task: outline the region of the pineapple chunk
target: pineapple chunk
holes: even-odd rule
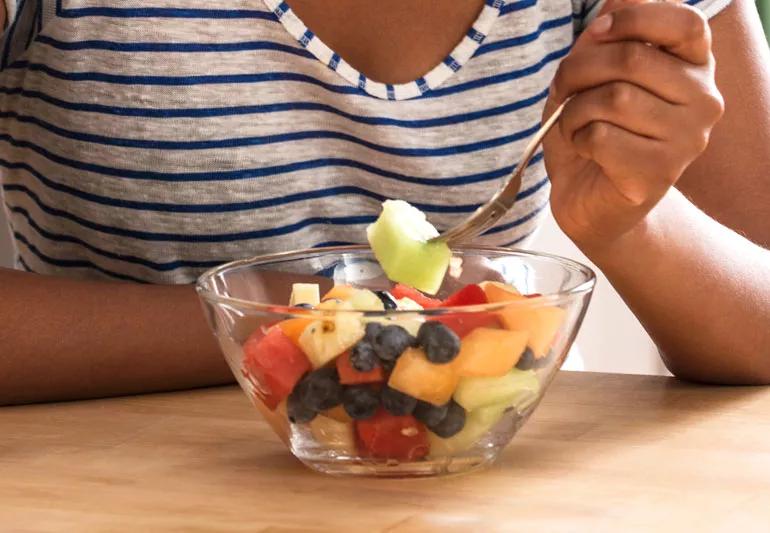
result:
[[[320,302],[320,290],[318,284],[296,283],[292,287],[292,291],[289,305],[294,306],[302,304],[306,304],[314,306],[318,305]]]

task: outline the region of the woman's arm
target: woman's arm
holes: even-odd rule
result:
[[[0,405],[57,400],[77,399],[188,388],[232,382],[232,376],[206,323],[194,289],[189,286],[156,286],[96,281],[76,281],[0,269]]]
[[[595,255],[595,259],[655,339],[670,370],[678,376],[699,381],[730,383],[770,383],[770,253],[756,245],[770,247],[770,56],[752,1],[738,0],[712,21],[717,83],[726,103],[724,116],[713,131],[708,149],[686,171],[676,186],[683,194],[668,194],[642,226],[613,247]],[[729,230],[714,220],[736,230]]]
[[[611,82],[599,72],[589,74],[566,61],[557,82],[559,96],[578,94],[564,120],[560,140],[551,140],[551,149],[573,150],[575,162],[591,161],[595,166],[582,166],[583,174],[570,173],[551,162],[554,185],[554,213],[563,229],[605,273],[657,343],[670,370],[680,377],[704,382],[770,384],[770,252],[760,247],[770,244],[770,85],[768,55],[753,5],[749,0],[737,0],[712,22],[719,88],[725,101],[725,114],[703,156],[697,157],[717,117],[719,94],[713,87],[713,60],[702,53],[710,38],[692,15],[680,17],[685,8],[663,4],[627,8],[617,12],[611,29],[583,48],[597,57],[597,49],[615,41],[625,47],[618,60],[633,63],[634,68],[618,68]],[[626,46],[634,38],[664,46],[667,52]],[[655,10],[666,27],[657,35],[649,16]],[[593,179],[589,192],[574,186],[576,180]],[[628,98],[599,100],[602,92]],[[592,75],[602,82],[589,83]],[[682,192],[668,188],[675,183]],[[740,232],[729,230],[714,219]]]

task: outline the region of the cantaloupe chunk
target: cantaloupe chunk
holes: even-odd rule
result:
[[[566,312],[562,309],[557,307],[543,307],[531,309],[524,307],[512,306],[500,312],[501,318],[506,328],[519,331],[525,331],[529,333],[528,345],[536,359],[546,357],[556,336],[564,321]]]
[[[495,303],[511,301],[525,298],[515,287],[503,283],[490,281],[486,281],[479,284],[486,295],[487,298],[490,303]]]
[[[513,305],[500,311],[499,315],[505,327],[510,330],[525,331],[529,333],[528,344],[535,358],[539,359],[547,356],[556,335],[563,323],[566,313],[563,309],[556,307],[532,307]],[[491,303],[524,301],[528,299],[511,286],[493,282],[486,282],[481,285]]]
[[[438,406],[446,404],[450,399],[455,390],[459,379],[452,365],[448,364],[434,364],[429,361],[422,350],[415,348],[409,348],[400,356],[387,384],[392,388],[418,399]]]
[[[463,338],[459,356],[451,363],[455,368],[459,376],[478,376],[495,377],[504,375],[512,369],[518,362],[527,345],[528,335],[527,331],[516,331],[481,327],[475,329]]]
[[[356,290],[355,288],[349,285],[336,285],[331,289],[322,297],[322,301],[334,299],[343,300],[341,301],[349,300],[353,295]]]
[[[301,319],[290,319],[281,321],[277,325],[282,331],[286,337],[288,337],[296,346],[300,347],[299,339],[302,334],[308,325],[314,321],[310,319]]]

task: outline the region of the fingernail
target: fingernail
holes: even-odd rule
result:
[[[613,22],[613,18],[611,14],[605,14],[598,18],[590,25],[588,29],[591,33],[596,35],[603,34],[607,33],[611,28]]]

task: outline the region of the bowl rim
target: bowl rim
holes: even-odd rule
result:
[[[464,245],[454,246],[451,250],[462,252],[481,252],[546,259],[551,260],[582,273],[586,279],[572,288],[559,292],[524,298],[525,299],[468,306],[439,307],[420,310],[380,310],[365,311],[349,309],[304,309],[278,304],[264,303],[218,294],[206,286],[207,282],[223,272],[240,267],[301,258],[308,255],[359,252],[373,252],[367,244],[310,248],[260,255],[228,262],[205,271],[197,279],[195,285],[196,291],[201,298],[213,304],[224,304],[254,311],[278,314],[300,318],[309,318],[344,313],[363,314],[368,317],[415,315],[434,315],[487,312],[497,311],[515,306],[525,308],[556,304],[593,291],[597,280],[596,274],[592,268],[577,261],[561,256],[547,253],[501,247],[477,245]]]

